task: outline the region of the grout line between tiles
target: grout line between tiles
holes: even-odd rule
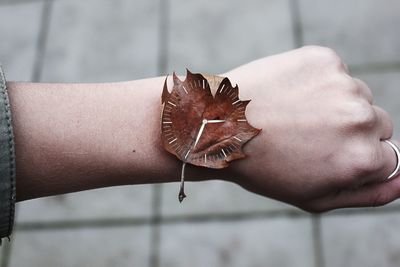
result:
[[[169,31],[169,0],[159,0],[160,14],[159,20],[158,53],[158,75],[166,75],[168,71],[167,69],[168,61],[169,38],[168,29]]]
[[[294,209],[292,210],[278,210],[272,211],[246,212],[226,214],[210,214],[188,215],[175,215],[159,217],[159,221],[155,220],[152,218],[116,218],[104,219],[60,221],[42,222],[29,222],[17,223],[15,227],[19,231],[53,230],[60,229],[102,228],[116,227],[142,226],[155,224],[160,225],[164,225],[184,223],[219,222],[234,221],[242,221],[258,219],[264,219],[287,218],[293,219],[302,218],[307,218],[311,215],[303,211]],[[360,210],[348,209],[326,213],[324,213],[324,218],[336,216],[336,217],[354,215],[371,215],[398,214],[400,210],[400,206],[387,207],[364,209]]]
[[[48,33],[50,24],[50,20],[52,11],[53,0],[44,0],[42,14],[40,24],[40,28],[37,41],[36,51],[33,68],[32,79],[33,82],[39,82],[41,79],[44,63],[44,58],[46,50],[46,46],[48,37]]]
[[[299,47],[303,46],[304,43],[303,38],[303,30],[301,22],[301,17],[299,4],[298,0],[290,0],[289,5],[290,5],[290,9],[292,26],[293,36],[295,47]]]
[[[0,6],[4,6],[19,5],[27,4],[32,3],[39,3],[45,0],[0,0]]]
[[[150,252],[149,267],[159,267],[159,259],[160,241],[160,237],[161,211],[160,212],[161,205],[161,201],[162,184],[158,184],[153,186],[152,209],[152,215],[149,222],[147,222],[151,225],[150,240]]]
[[[8,267],[9,265],[10,258],[12,245],[11,241],[4,239],[2,242],[2,246],[0,262],[0,267]]]
[[[153,213],[152,215],[150,245],[150,252],[149,267],[160,267],[160,257],[161,235],[161,222],[162,218],[161,211],[161,201],[163,186],[162,184],[153,185],[153,189],[152,208]],[[157,75],[162,75],[166,74],[167,62],[168,40],[169,4],[168,0],[159,0],[158,4],[159,10],[158,40],[158,64]]]
[[[312,234],[313,246],[315,261],[315,266],[318,267],[325,267],[324,254],[324,250],[321,233],[321,215],[319,214],[315,214],[311,217],[312,227]]]

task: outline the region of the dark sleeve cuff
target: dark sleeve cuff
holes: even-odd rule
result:
[[[15,208],[16,193],[15,176],[15,160],[14,139],[11,118],[11,111],[7,91],[5,78],[0,64],[0,243],[2,238],[10,236],[13,228]]]

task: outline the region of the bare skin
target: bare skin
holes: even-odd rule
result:
[[[395,169],[396,159],[391,146],[381,141],[392,137],[393,127],[389,115],[382,109],[373,105],[371,91],[363,82],[349,76],[346,67],[332,50],[319,47],[306,47],[282,54],[257,60],[221,75],[226,76],[239,85],[241,99],[253,99],[247,110],[247,117],[251,124],[264,130],[245,146],[246,159],[235,161],[228,168],[220,170],[207,169],[188,165],[186,176],[189,180],[221,179],[238,183],[249,191],[286,202],[312,212],[317,212],[344,207],[384,205],[400,196],[400,179],[384,180]],[[126,82],[98,84],[43,84],[11,82],[7,83],[12,111],[16,148],[17,170],[17,200],[22,200],[100,187],[127,184],[140,184],[179,181],[181,162],[163,150],[160,140],[161,93],[164,77]]]

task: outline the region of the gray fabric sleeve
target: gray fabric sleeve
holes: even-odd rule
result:
[[[1,238],[8,237],[10,236],[13,228],[16,195],[15,174],[15,160],[14,139],[11,118],[11,111],[7,91],[5,78],[0,63],[0,245],[1,243]]]

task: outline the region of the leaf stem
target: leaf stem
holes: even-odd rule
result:
[[[186,194],[184,192],[184,175],[186,162],[183,162],[182,166],[181,177],[181,181],[179,193],[178,198],[179,202],[182,202],[186,196]]]

